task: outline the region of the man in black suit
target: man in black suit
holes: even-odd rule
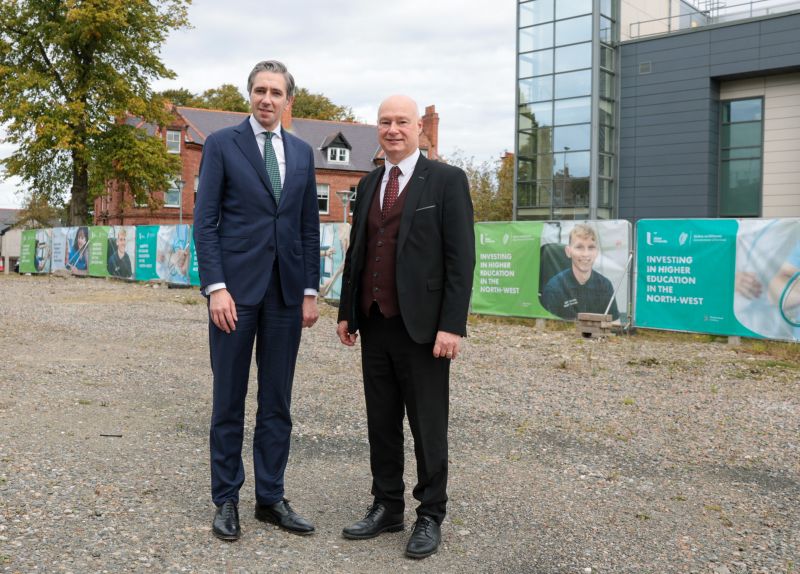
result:
[[[447,437],[449,402],[449,369],[451,360],[457,358],[466,327],[475,259],[472,203],[466,173],[455,167],[429,160],[419,152],[419,136],[422,126],[416,103],[406,96],[391,96],[380,105],[378,121],[379,142],[386,155],[386,165],[365,176],[358,185],[349,250],[346,255],[337,333],[343,345],[354,346],[358,332],[362,333],[362,362],[369,435],[373,504],[364,518],[343,529],[344,538],[365,539],[404,529],[403,418],[407,412],[415,446],[418,481],[412,493],[419,502],[417,518],[405,555],[421,559],[437,551],[440,541],[440,526],[446,513],[448,460]]]

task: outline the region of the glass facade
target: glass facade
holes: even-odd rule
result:
[[[611,218],[614,209],[616,140],[615,128],[615,46],[618,41],[615,16],[620,0],[526,0],[518,2],[518,72],[517,157],[515,213],[517,219],[566,219]]]
[[[742,99],[721,102],[719,217],[759,217],[761,208],[762,159],[763,151],[763,98]]]

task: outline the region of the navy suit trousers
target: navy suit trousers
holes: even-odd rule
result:
[[[230,499],[237,503],[245,475],[242,457],[246,397],[253,347],[255,343],[258,375],[257,413],[253,441],[253,455],[256,501],[269,506],[284,497],[284,473],[288,459],[292,424],[290,413],[292,384],[302,328],[302,305],[285,306],[282,295],[277,267],[273,271],[265,296],[258,305],[246,306],[237,304],[236,330],[227,335],[210,321],[209,339],[213,377],[213,401],[210,434],[210,451],[212,499],[217,506]]]

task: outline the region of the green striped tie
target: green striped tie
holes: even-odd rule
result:
[[[273,188],[276,204],[277,202],[279,205],[282,188],[279,166],[271,140],[275,133],[266,130],[265,134],[266,136],[264,150],[264,157],[266,169]]]

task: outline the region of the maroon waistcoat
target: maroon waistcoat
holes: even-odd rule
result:
[[[385,219],[381,219],[380,198],[380,180],[368,213],[367,228],[367,245],[364,269],[361,281],[361,310],[367,316],[373,301],[377,302],[382,315],[389,318],[400,314],[396,284],[396,256],[397,240],[403,208],[408,193],[401,192]]]

